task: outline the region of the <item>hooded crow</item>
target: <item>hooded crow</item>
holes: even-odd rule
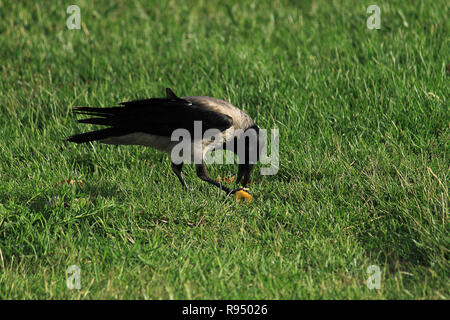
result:
[[[229,194],[235,193],[243,188],[231,189],[210,177],[204,161],[206,153],[214,150],[227,149],[238,155],[239,161],[236,183],[242,183],[242,187],[246,187],[249,181],[252,170],[259,158],[264,141],[257,125],[246,113],[227,102],[216,98],[201,96],[177,97],[171,89],[166,88],[166,98],[154,98],[120,103],[119,106],[106,108],[88,107],[76,107],[73,113],[88,115],[92,118],[78,120],[79,123],[107,126],[107,128],[71,136],[68,141],[76,143],[85,143],[93,141],[115,145],[142,145],[170,153],[179,142],[172,139],[172,135],[176,129],[183,129],[192,136],[190,159],[201,159],[195,163],[197,177],[219,188]],[[183,161],[176,161],[172,160],[172,169],[183,186],[188,189],[182,174]],[[201,122],[201,135],[196,144],[195,132],[197,120]],[[212,140],[210,136],[205,136],[205,132],[210,129],[215,129],[218,134]]]

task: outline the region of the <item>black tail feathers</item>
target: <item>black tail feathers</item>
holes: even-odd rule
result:
[[[91,141],[95,141],[102,140],[107,138],[119,136],[124,135],[130,133],[128,130],[125,130],[117,128],[105,128],[107,129],[103,129],[95,131],[88,132],[80,134],[74,135],[68,138],[67,141],[77,143],[86,143]]]

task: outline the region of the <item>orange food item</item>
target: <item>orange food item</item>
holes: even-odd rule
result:
[[[253,196],[249,193],[248,189],[244,189],[238,191],[234,194],[236,202],[237,201],[252,202],[253,198]]]

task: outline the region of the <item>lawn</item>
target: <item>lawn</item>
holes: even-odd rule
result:
[[[448,196],[449,148],[450,5],[448,1],[286,1],[76,1],[81,13],[81,29],[67,29],[69,1],[0,1],[0,299],[448,299],[450,295]],[[77,123],[71,109],[76,106],[109,106],[132,99],[162,96],[167,86],[180,96],[207,95],[224,99],[245,110],[261,128],[280,130],[279,170],[276,175],[262,176],[255,170],[250,188],[256,199],[250,204],[240,203],[197,178],[193,166],[184,166],[185,177],[193,191],[185,192],[170,168],[170,156],[145,147],[67,143],[65,138],[90,128]],[[367,6],[377,4],[381,10],[380,29],[367,28]],[[237,171],[237,165],[209,165],[211,176],[231,178]],[[78,265],[82,288],[70,290],[66,284],[68,266]]]

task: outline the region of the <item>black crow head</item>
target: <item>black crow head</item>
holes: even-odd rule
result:
[[[234,152],[238,155],[239,161],[238,172],[237,176],[236,183],[240,183],[242,179],[242,184],[245,188],[249,181],[251,173],[256,163],[260,160],[260,156],[263,149],[265,145],[265,141],[264,137],[260,134],[260,130],[257,125],[253,125],[245,130],[243,134],[238,138],[236,139],[237,143],[236,151]]]

